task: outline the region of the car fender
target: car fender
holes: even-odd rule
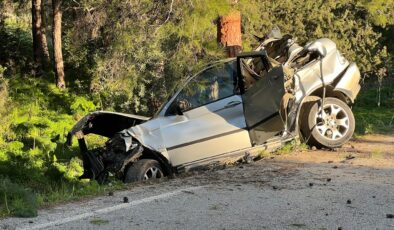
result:
[[[340,78],[340,79],[334,88],[334,91],[343,93],[344,94],[350,99],[352,103],[353,103],[361,88],[360,84],[359,84],[361,77],[360,71],[356,64],[355,63],[351,63],[344,73]]]
[[[131,127],[127,130],[128,133],[142,145],[147,148],[154,152],[159,153],[170,162],[169,155],[168,155],[166,147],[164,145],[162,135],[160,128],[160,117],[148,121],[142,124]]]

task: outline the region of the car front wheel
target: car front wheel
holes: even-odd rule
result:
[[[303,105],[301,112],[301,132],[308,145],[320,148],[322,147],[333,148],[339,147],[346,143],[353,135],[355,127],[355,121],[353,113],[347,104],[337,98],[327,97],[324,101],[324,105],[323,110],[320,109],[322,101],[321,99],[307,102]]]
[[[124,182],[128,183],[148,180],[159,179],[165,176],[164,175],[162,168],[159,163],[158,161],[151,159],[142,159],[138,161],[129,166],[125,175]]]

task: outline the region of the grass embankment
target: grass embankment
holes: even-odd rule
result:
[[[55,203],[103,193],[123,186],[122,183],[115,182],[111,185],[101,186],[93,181],[78,181],[78,176],[82,174],[81,161],[76,154],[78,148],[76,143],[70,147],[65,145],[65,136],[78,119],[90,111],[96,109],[95,104],[87,98],[68,92],[58,90],[55,85],[41,78],[24,77],[10,78],[5,85],[8,92],[2,99],[3,105],[0,112],[1,117],[0,138],[0,217],[10,215],[25,217],[35,216],[39,207],[51,205]],[[99,144],[103,141],[97,137],[92,137],[89,141],[94,144]]]
[[[394,133],[394,79],[385,82],[384,86],[381,88],[380,95],[380,107],[378,104],[379,93],[377,89],[376,85],[368,85],[363,89],[361,91],[354,105],[353,110],[355,116],[356,122],[356,127],[355,134],[358,135],[378,133],[384,134],[385,133]]]

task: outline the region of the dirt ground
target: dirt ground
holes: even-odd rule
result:
[[[368,135],[353,140],[341,148],[334,150],[300,150],[282,155],[275,155],[247,164],[242,164],[221,169],[193,172],[181,175],[173,179],[134,185],[127,191],[120,191],[110,196],[98,197],[92,200],[63,205],[47,210],[41,210],[37,218],[22,219],[12,218],[1,220],[0,229],[154,229],[158,228],[171,229],[394,229],[394,135]],[[124,203],[125,196],[128,202]]]

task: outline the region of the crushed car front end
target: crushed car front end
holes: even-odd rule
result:
[[[138,129],[138,125],[148,122],[151,118],[142,116],[104,111],[96,111],[87,115],[76,124],[68,134],[67,141],[67,145],[72,145],[73,136],[77,138],[83,162],[84,172],[80,179],[87,178],[94,179],[101,183],[105,182],[110,174],[114,175],[119,179],[124,180],[127,167],[134,162],[145,157],[154,157],[159,160],[162,165],[163,171],[166,175],[172,174],[167,160],[151,147],[140,140],[138,140],[138,136],[141,136],[140,132],[135,132],[128,128],[133,127]],[[96,134],[108,138],[104,146],[93,149],[89,149],[85,140],[85,136],[89,134]]]

